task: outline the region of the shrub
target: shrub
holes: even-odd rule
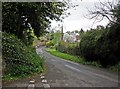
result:
[[[84,34],[80,43],[80,49],[81,55],[85,57],[87,61],[97,61],[101,63],[103,67],[105,67],[109,66],[114,65],[120,61],[119,58],[120,60],[120,56],[117,54],[119,54],[118,51],[120,43],[119,39],[120,37],[119,33],[120,31],[117,32],[117,34],[114,34],[114,29],[112,30],[107,29],[103,30],[97,30],[89,31]],[[116,37],[117,35],[117,39]]]
[[[46,46],[48,47],[53,46],[55,45],[50,41],[47,41],[49,42],[46,42]]]
[[[85,33],[82,38],[80,44],[80,51],[81,55],[85,57],[87,61],[97,61],[97,54],[95,53],[99,53],[94,50],[96,50],[95,47],[96,49],[96,44],[99,39],[100,39],[101,35],[101,31],[99,30],[94,31],[96,30],[92,31],[90,31]]]
[[[61,52],[70,54],[75,55],[79,55],[80,50],[79,52],[79,45],[78,47],[77,43],[70,43],[62,41],[61,40],[58,44],[57,46],[56,44],[56,49]]]
[[[65,41],[60,41],[56,46],[56,50],[61,51],[59,52],[67,53],[67,48],[65,43],[63,42]]]
[[[114,71],[118,71],[119,73],[120,69],[120,62],[115,65],[110,67],[109,69],[113,70]]]
[[[7,75],[14,76],[23,76],[34,73],[35,72],[42,72],[43,70],[43,62],[44,60],[36,54],[36,50],[34,48],[28,47],[19,39],[15,36],[10,34],[4,33],[3,32],[2,45],[2,53],[3,61],[4,61],[6,65],[4,73],[5,75],[3,76]]]

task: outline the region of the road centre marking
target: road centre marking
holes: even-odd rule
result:
[[[46,76],[41,76],[41,79],[44,79],[45,77]]]
[[[68,65],[64,65],[67,67],[73,70],[75,70],[81,72],[82,72],[82,71],[78,69]]]
[[[47,81],[48,80],[44,79],[43,78],[42,83],[47,83]]]
[[[107,79],[111,81],[118,82],[118,80],[113,79],[104,75],[101,75],[96,73],[90,72],[97,76]]]
[[[89,73],[87,73],[88,75],[90,73],[99,77],[101,77],[105,79],[107,79],[111,81],[118,82],[118,80],[113,79],[104,75],[101,75],[96,73],[90,72],[90,71],[86,71],[89,72]],[[71,66],[69,65],[65,65],[66,67],[70,68],[70,69],[75,70],[80,72],[85,73],[82,71],[74,67]],[[85,74],[86,74],[86,73]]]

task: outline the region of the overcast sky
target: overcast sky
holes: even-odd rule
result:
[[[82,27],[84,31],[85,29],[85,31],[91,29],[89,28],[94,28],[98,25],[102,25],[105,26],[107,25],[109,21],[106,19],[105,19],[102,21],[98,23],[94,23],[93,25],[94,19],[91,20],[84,17],[84,15],[88,14],[88,12],[87,8],[92,9],[96,9],[94,8],[95,4],[98,4],[99,2],[99,0],[83,0],[82,1],[80,0],[72,0],[71,2],[74,4],[78,4],[79,6],[75,8],[70,9],[67,11],[71,13],[71,15],[63,20],[64,22],[64,26],[63,24],[64,28],[64,32],[69,31],[80,30]],[[52,28],[58,25],[59,24],[55,21],[52,21]],[[103,2],[107,0],[100,0],[101,1]]]

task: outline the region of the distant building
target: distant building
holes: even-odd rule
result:
[[[80,42],[80,37],[78,33],[64,33],[63,38],[64,41],[67,42],[71,43]]]

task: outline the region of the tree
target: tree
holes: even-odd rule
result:
[[[81,27],[80,33],[83,33],[84,31]]]
[[[79,33],[79,31],[77,30],[75,30],[75,33]]]
[[[120,48],[120,28],[119,30],[120,26],[120,3],[115,4],[111,4],[111,2],[103,3],[100,2],[101,7],[96,6],[96,10],[92,11],[90,11],[91,15],[92,15],[91,19],[96,18],[94,19],[100,21],[105,17],[107,17],[108,18],[110,22],[106,28],[105,28],[101,26],[99,26],[94,30],[87,31],[85,35],[84,33],[81,41],[80,44],[80,49],[81,55],[83,55],[87,60],[92,61],[98,61],[105,67],[117,64],[119,61],[120,63],[120,53],[118,52]]]
[[[2,18],[3,26],[3,31],[7,32],[8,33],[12,33],[19,37],[20,38],[22,37],[23,33],[23,31],[29,29],[31,24],[31,26],[34,30],[34,34],[38,37],[43,33],[44,33],[46,28],[50,26],[49,23],[50,25],[50,20],[56,19],[54,20],[60,20],[60,17],[64,11],[65,6],[66,7],[65,3],[59,2],[5,2],[2,4],[3,8],[2,12],[3,20]]]
[[[65,32],[68,33],[70,35],[71,32],[69,31]]]
[[[102,19],[107,18],[110,22],[111,23],[120,24],[119,20],[118,22],[118,17],[120,17],[118,13],[119,12],[120,13],[119,11],[120,9],[119,3],[120,1],[114,0],[110,1],[112,2],[109,1],[105,2],[99,2],[99,6],[98,3],[96,6],[95,4],[95,9],[93,10],[87,10],[89,11],[89,15],[86,16],[89,17],[91,19],[95,19],[95,21],[99,21],[97,22],[104,20]]]
[[[82,35],[84,32],[84,31],[81,27],[81,30],[79,32],[80,37],[82,37]]]

